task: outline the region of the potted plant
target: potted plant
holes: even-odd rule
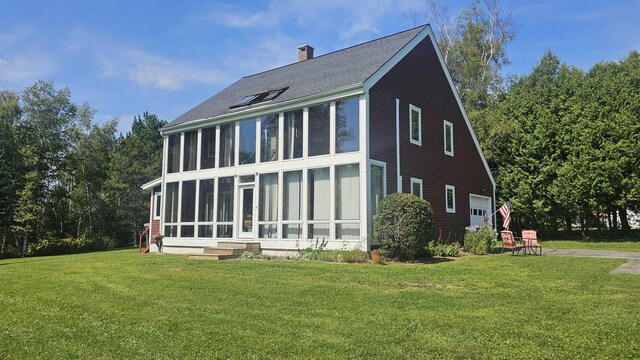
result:
[[[386,251],[385,250],[382,246],[380,246],[376,249],[375,249],[370,252],[371,258],[373,264],[379,264],[383,263],[383,259],[385,255]]]

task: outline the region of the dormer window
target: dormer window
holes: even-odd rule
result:
[[[252,105],[258,103],[264,102],[272,100],[276,98],[281,94],[288,89],[288,86],[280,88],[273,89],[256,94],[244,96],[229,107],[231,109]]]

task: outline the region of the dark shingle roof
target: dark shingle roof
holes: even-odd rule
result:
[[[349,86],[362,84],[420,32],[427,26],[421,26],[409,30],[320,56],[306,61],[295,63],[253,75],[244,77],[166,125],[164,129],[183,124],[196,120],[214,117],[234,112],[228,107],[244,96],[282,87],[289,86],[288,90],[269,103],[274,104],[306,97]]]

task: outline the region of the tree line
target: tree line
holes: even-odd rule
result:
[[[46,253],[47,247],[59,248],[70,247],[92,249],[128,245],[134,242],[137,235],[148,220],[149,195],[140,190],[140,185],[159,176],[161,172],[162,139],[158,130],[167,123],[148,112],[135,117],[130,133],[116,136],[118,120],[114,119],[103,124],[97,124],[94,119],[96,111],[86,104],[79,105],[73,102],[69,88],[56,89],[51,81],[39,81],[19,93],[8,90],[0,90],[0,258],[42,252]]]

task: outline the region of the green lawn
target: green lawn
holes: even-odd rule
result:
[[[430,264],[392,264],[383,266],[292,261],[189,261],[183,256],[140,254],[129,250],[77,255],[6,260],[0,261],[0,359],[68,358],[111,359],[145,358],[149,359],[236,358],[426,358],[640,358],[640,313],[639,308],[640,276],[608,273],[623,260],[499,255],[473,256]]]

